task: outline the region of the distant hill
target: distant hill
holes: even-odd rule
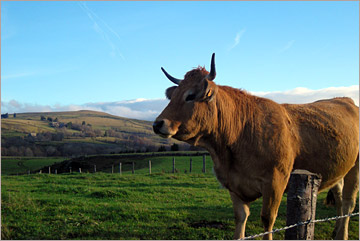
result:
[[[1,120],[2,156],[72,156],[102,154],[114,154],[132,152],[145,152],[158,151],[161,146],[162,150],[178,149],[183,150],[189,150],[190,146],[184,143],[171,139],[163,139],[154,134],[152,128],[152,122],[125,118],[116,116],[101,112],[82,110],[83,111],[65,112],[18,113],[15,117],[11,114]]]

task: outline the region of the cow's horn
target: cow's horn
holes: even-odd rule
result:
[[[213,81],[214,80],[216,76],[215,63],[215,53],[212,54],[211,63],[211,67],[210,72],[207,77],[207,78],[209,81]]]
[[[179,85],[182,80],[180,79],[178,79],[173,77],[164,70],[165,69],[161,67],[161,69],[169,80],[178,85]]]

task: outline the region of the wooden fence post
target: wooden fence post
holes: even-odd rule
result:
[[[122,175],[122,163],[120,161],[119,166],[119,174]]]
[[[136,163],[132,162],[132,174],[136,173],[135,172],[135,164]]]
[[[310,220],[315,220],[315,216],[317,195],[318,189],[321,183],[321,175],[314,174],[305,170],[296,170],[292,172],[288,185],[289,189],[287,195],[287,219],[286,226],[292,225],[300,222],[304,222]],[[303,225],[292,228],[285,231],[285,240],[314,240],[314,231],[315,223],[310,223],[312,224]]]
[[[30,175],[30,170],[28,170],[28,175]]]
[[[206,155],[203,155],[203,170],[202,170],[204,174],[206,171]]]
[[[55,169],[55,174],[57,174],[57,169]]]
[[[79,173],[81,173],[81,168],[79,168]]]
[[[192,158],[190,158],[190,169],[189,171],[191,174],[192,170]]]
[[[51,174],[51,167],[49,165],[48,170],[48,174]]]
[[[175,173],[175,157],[173,157],[173,164],[172,173]]]
[[[96,165],[94,165],[94,173],[96,173]]]
[[[151,174],[151,160],[149,160],[149,174]]]
[[[42,174],[42,170],[41,171],[40,169],[39,174]]]
[[[72,167],[69,168],[70,172],[71,174],[72,172]]]

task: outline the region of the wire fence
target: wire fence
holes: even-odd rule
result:
[[[271,231],[258,234],[246,237],[241,240],[248,240],[263,236],[269,234],[275,233],[289,229],[299,226],[306,225],[312,223],[324,222],[341,219],[342,218],[351,217],[359,215],[359,212],[356,213],[348,214],[347,215],[337,216],[329,218],[320,219],[316,220],[309,220],[295,224],[284,227],[283,228],[275,229]]]

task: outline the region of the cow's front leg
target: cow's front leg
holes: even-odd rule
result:
[[[249,205],[249,203],[247,203],[243,202],[240,198],[238,198],[236,194],[230,191],[230,195],[232,200],[235,218],[235,230],[234,239],[238,239],[246,237],[245,236],[245,228],[247,219],[250,214]]]
[[[272,231],[277,216],[279,205],[280,207],[281,200],[284,192],[290,175],[286,176],[276,170],[274,170],[272,181],[268,185],[264,185],[263,192],[263,204],[261,213],[261,217],[263,224],[265,233],[266,232]],[[263,235],[263,239],[267,239],[272,240],[272,234]]]

